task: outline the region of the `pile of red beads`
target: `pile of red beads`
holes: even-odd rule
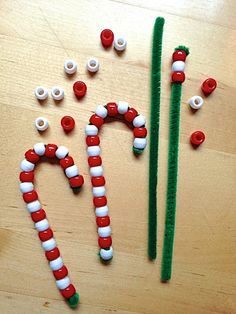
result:
[[[185,80],[185,75],[184,71],[185,67],[185,62],[187,55],[185,50],[184,50],[179,49],[175,50],[172,56],[172,83],[183,83]]]
[[[119,114],[124,116],[124,120],[132,124],[134,128],[133,131],[134,137],[133,148],[134,154],[141,154],[145,149],[147,142],[146,135],[147,137],[147,130],[145,127],[146,120],[144,116],[139,114],[134,108],[130,108],[127,102],[123,101],[119,101],[118,104],[111,102],[104,106],[100,104],[96,109],[95,114],[92,115],[90,119],[90,124],[87,125],[85,131],[86,137],[87,151],[93,192],[93,201],[95,208],[96,220],[98,228],[98,236],[99,234],[98,242],[100,249],[100,257],[105,261],[109,260],[113,257],[112,240],[111,235],[110,218],[108,215],[108,210],[105,185],[105,179],[103,175],[102,158],[101,160],[100,154],[101,150],[99,145],[100,141],[98,134],[99,130],[105,121],[106,117],[117,117]]]
[[[20,165],[22,171],[19,177],[21,182],[20,185],[20,189],[23,194],[23,198],[30,213],[39,237],[42,242],[42,246],[45,251],[45,255],[49,263],[51,269],[56,280],[56,284],[62,295],[71,307],[76,307],[79,300],[79,296],[74,286],[71,282],[68,276],[68,271],[61,258],[59,249],[58,248],[44,210],[38,198],[38,195],[34,188],[33,181],[34,183],[34,170],[35,166],[42,156],[49,158],[58,158],[61,166],[69,180],[71,188],[76,191],[84,184],[83,176],[79,175],[78,169],[69,153],[67,148],[63,146],[58,146],[54,144],[50,144],[46,145],[42,143],[35,144],[33,149],[28,150],[25,154],[25,158]]]

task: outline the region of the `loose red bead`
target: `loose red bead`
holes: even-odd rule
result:
[[[101,32],[100,37],[102,44],[105,48],[110,47],[113,43],[114,39],[114,35],[112,31],[109,29],[105,29]]]
[[[33,182],[34,180],[34,171],[30,171],[28,172],[21,172],[19,178],[21,182]]]
[[[81,187],[84,183],[84,179],[82,175],[78,175],[78,176],[73,177],[69,179],[70,184],[71,188]]]
[[[100,144],[100,140],[98,135],[94,135],[96,136],[87,136],[86,138],[86,142],[87,146],[96,146]]]
[[[47,146],[46,144],[45,152],[45,156],[49,158],[54,158],[56,155],[55,154],[58,147],[56,146],[58,145],[52,144],[48,144]]]
[[[106,196],[102,196],[98,197],[94,197],[93,199],[93,202],[95,207],[101,207],[106,205],[107,204],[107,200]]]
[[[116,103],[108,103],[106,106],[108,112],[108,116],[112,116],[113,117],[117,115],[118,114],[118,110],[117,105]]]
[[[201,131],[196,131],[192,133],[190,139],[190,140],[192,144],[192,145],[197,146],[198,146],[204,142],[205,140],[205,134]]]
[[[112,244],[112,239],[109,235],[109,237],[99,237],[98,239],[98,243],[101,249],[102,248],[109,248]]]
[[[72,297],[76,292],[76,289],[75,288],[71,283],[68,287],[62,290],[60,290],[60,292],[64,298],[68,299]]]
[[[68,270],[66,266],[64,264],[60,269],[53,271],[54,277],[57,279],[55,280],[59,280],[62,279],[68,275]]]
[[[124,117],[126,121],[131,122],[135,119],[134,118],[138,115],[138,113],[134,108],[130,108],[125,114]]]
[[[73,88],[74,93],[76,97],[80,99],[80,98],[84,97],[87,91],[87,87],[85,83],[82,81],[78,81],[74,83]]]
[[[102,160],[100,156],[92,156],[88,157],[88,163],[90,167],[100,166],[102,164]]]
[[[181,71],[176,71],[172,73],[172,83],[178,82],[183,83],[185,80],[185,73]]]
[[[145,138],[147,135],[147,129],[144,127],[136,127],[133,129],[134,137],[141,138]]]
[[[37,222],[42,220],[46,218],[46,214],[44,210],[42,209],[39,210],[35,212],[31,213],[31,217],[34,222]]]
[[[173,62],[178,61],[184,61],[186,60],[186,56],[187,56],[185,51],[183,50],[177,50],[173,52],[172,58]]]
[[[28,192],[23,194],[23,198],[26,203],[29,203],[37,200],[38,199],[38,195],[36,191],[34,190],[30,192]]]
[[[89,122],[90,120],[90,123],[94,125],[98,128],[100,128],[104,122],[103,118],[99,117],[99,116],[95,114],[91,116]]]
[[[61,125],[65,132],[68,133],[72,131],[74,129],[75,125],[75,120],[70,116],[65,116],[63,117],[62,117],[61,121]]]
[[[37,155],[33,149],[31,149],[29,150],[25,153],[25,158],[30,162],[35,164],[36,163],[39,161],[40,157],[38,154]]]
[[[102,217],[97,217],[96,219],[97,225],[98,227],[102,227],[109,226],[110,224],[110,218],[109,216],[106,216]]]
[[[209,78],[205,80],[202,84],[201,88],[204,94],[207,95],[211,94],[216,88],[217,87],[217,83],[215,79],[211,78]]]
[[[96,177],[92,177],[91,180],[92,184],[94,187],[103,186],[105,185],[105,178],[102,176],[98,176]]]
[[[41,241],[43,242],[48,240],[52,238],[53,236],[53,232],[51,228],[49,228],[45,230],[38,233],[38,235]]]
[[[67,156],[64,158],[60,159],[60,164],[63,169],[65,169],[69,167],[74,165],[74,161],[72,157],[71,156]]]
[[[46,250],[45,255],[48,261],[51,261],[56,259],[60,256],[60,252],[58,248],[56,246],[55,248],[49,251],[47,251]]]

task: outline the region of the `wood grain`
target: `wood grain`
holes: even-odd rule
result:
[[[236,153],[235,60],[236,56],[235,35],[235,0],[200,1],[103,0],[99,1],[30,0],[1,0],[0,5],[0,70],[1,150],[0,257],[1,267],[0,313],[72,313],[58,292],[18,188],[19,165],[25,151],[40,141],[62,144],[68,147],[85,179],[85,186],[78,196],[73,195],[63,174],[58,166],[46,163],[38,165],[36,185],[41,200],[48,215],[64,260],[70,271],[71,278],[81,295],[81,304],[75,313],[90,314],[117,313],[124,314],[145,313],[149,314],[170,313],[236,313],[236,258],[235,253],[236,197],[235,193],[236,175]],[[84,128],[97,104],[124,99],[148,117],[149,113],[149,99],[151,36],[155,17],[161,15],[166,19],[163,43],[161,130],[159,162],[158,211],[158,260],[154,263],[147,261],[147,178],[148,152],[136,160],[131,153],[132,134],[124,124],[117,122],[106,124],[101,131],[101,143],[111,216],[115,254],[113,261],[109,266],[101,265],[97,255],[97,236],[84,138]],[[188,57],[181,112],[181,123],[179,173],[176,234],[174,253],[173,278],[169,284],[160,284],[160,267],[165,209],[170,86],[170,58],[174,47],[180,44],[189,45],[191,53]],[[113,29],[116,34],[125,34],[129,43],[124,54],[118,56],[113,49],[106,51],[100,46],[99,35],[101,30],[106,27]],[[218,87],[214,94],[206,99],[204,107],[194,115],[186,103],[190,97],[200,93],[200,82],[210,76],[217,79]],[[57,105],[50,98],[41,106],[35,99],[33,93],[35,87],[39,84],[49,88],[57,84],[65,89],[65,100]],[[206,141],[199,150],[193,150],[189,144],[189,136],[195,129],[202,129],[206,134]],[[88,87],[87,97],[79,102],[73,97],[72,84],[75,79],[84,80]],[[60,118],[66,114],[72,115],[76,121],[76,128],[71,136],[65,136],[60,125]],[[78,62],[79,70],[75,77],[68,79],[62,70],[65,58],[72,58]],[[92,78],[85,72],[85,62],[92,55],[100,60],[101,70]],[[50,127],[46,134],[39,135],[33,125],[34,118],[41,115],[49,119]]]

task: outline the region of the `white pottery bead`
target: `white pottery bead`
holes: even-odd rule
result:
[[[63,99],[64,97],[64,90],[61,88],[57,86],[53,86],[55,87],[52,87],[51,94],[53,99],[58,101]]]
[[[98,71],[99,69],[99,62],[97,58],[93,57],[92,57],[90,58],[89,58],[87,62],[86,67],[88,71],[93,73]]]
[[[108,210],[109,212],[108,206],[103,206],[101,207],[96,207],[95,211],[96,217],[103,217],[108,215]]]
[[[134,147],[140,149],[144,149],[146,147],[147,143],[147,139],[145,138],[135,138],[133,144]]]
[[[85,132],[86,135],[89,136],[93,136],[98,134],[98,128],[94,125],[86,125]]]
[[[34,92],[35,93],[35,97],[39,100],[45,100],[48,96],[48,90],[42,86],[37,86]]]
[[[118,104],[118,111],[120,114],[124,114],[128,111],[129,107],[129,104],[127,102],[123,101],[119,101]]]
[[[88,147],[87,148],[87,155],[90,156],[96,156],[100,155],[101,151],[101,150],[99,146],[90,146]]]
[[[101,166],[97,166],[95,167],[91,167],[90,170],[90,174],[92,177],[101,176],[103,175],[103,167]]]
[[[100,251],[100,256],[103,260],[107,261],[105,260],[110,260],[113,256],[113,249],[111,246],[108,250],[102,249]]]
[[[107,117],[107,109],[102,105],[98,105],[95,112],[96,114],[97,115],[102,118],[103,118],[103,119]]]
[[[200,109],[202,106],[204,102],[203,98],[199,96],[193,96],[189,101],[189,105],[194,109]]]
[[[78,169],[76,165],[72,165],[74,166],[71,166],[65,169],[66,176],[69,178],[75,177],[75,176],[79,175],[79,173]]]
[[[117,51],[122,51],[126,48],[127,44],[127,42],[125,38],[121,36],[119,36],[115,38],[114,41],[114,46]]]
[[[35,228],[38,229],[36,230],[40,232],[45,230],[49,228],[49,223],[47,219],[44,219],[40,221],[36,223],[35,224]]]
[[[64,69],[66,73],[70,75],[74,74],[77,70],[77,63],[73,60],[66,60],[64,64]]]
[[[37,143],[34,145],[34,149],[35,153],[39,155],[39,156],[43,156],[45,153],[45,148],[46,150],[45,145],[44,143]]]
[[[100,197],[105,195],[106,194],[106,190],[104,186],[100,186],[98,187],[93,187],[92,192],[93,190],[93,196],[96,197]]]
[[[145,125],[146,121],[146,119],[143,115],[139,114],[141,115],[136,116],[134,120],[133,121],[133,126],[136,127],[140,127],[144,125]]]
[[[109,226],[105,226],[107,227],[99,227],[98,230],[98,235],[101,237],[107,237],[111,235],[111,227]]]
[[[185,68],[185,62],[183,61],[175,61],[174,63],[173,61],[172,68],[172,72],[179,71],[183,72]]]
[[[58,159],[60,159],[64,158],[68,155],[69,151],[67,147],[63,146],[59,146],[58,149],[57,149],[55,154]]]
[[[35,126],[38,131],[44,131],[49,127],[49,123],[48,120],[44,117],[39,117],[35,119]]]
[[[49,251],[55,248],[56,246],[56,242],[54,238],[52,238],[46,241],[42,242],[42,246],[45,251]]]
[[[37,200],[32,202],[31,202],[27,204],[26,205],[27,208],[30,213],[36,212],[36,211],[40,210],[42,206],[41,207],[41,203]]]
[[[50,261],[50,264],[49,262],[50,268],[54,271],[60,269],[63,265],[63,261],[61,257],[58,257],[57,259]]]
[[[70,284],[71,282],[68,276],[64,277],[63,279],[57,280],[56,279],[56,284],[58,288],[58,289],[62,290],[67,288]]]
[[[26,193],[31,192],[34,188],[34,184],[33,186],[32,182],[24,182],[20,183],[20,190],[22,193]]]
[[[35,166],[34,164],[30,162],[25,159],[23,160],[22,161],[20,165],[20,167],[23,171],[28,172],[33,170]]]

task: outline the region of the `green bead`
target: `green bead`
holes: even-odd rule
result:
[[[66,301],[69,305],[71,308],[76,308],[79,302],[79,294],[76,292],[73,296],[66,300]]]
[[[81,188],[82,187],[75,187],[71,189],[74,190],[72,191],[76,194],[80,192]]]
[[[133,150],[134,154],[139,155],[143,153],[144,149],[140,149],[136,148],[133,146]]]

